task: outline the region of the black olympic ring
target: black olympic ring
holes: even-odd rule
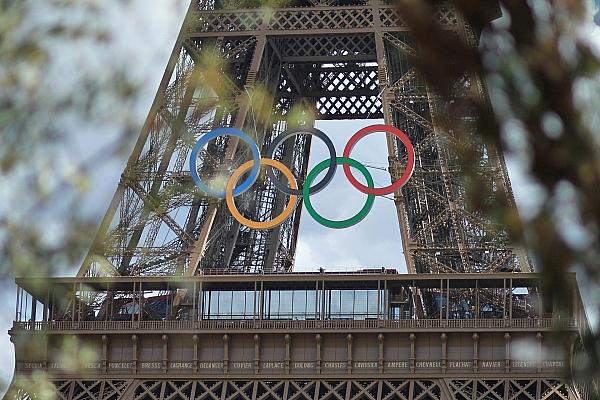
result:
[[[323,178],[316,185],[309,187],[309,194],[313,194],[317,193],[323,189],[328,185],[335,175],[337,166],[336,155],[336,150],[334,145],[330,138],[322,131],[318,129],[310,127],[301,127],[297,128],[292,128],[285,131],[279,135],[272,141],[264,156],[272,159],[276,149],[282,142],[293,136],[300,134],[306,134],[315,136],[321,139],[327,146],[330,156],[329,168]],[[293,195],[302,196],[303,192],[303,188],[291,189],[288,185],[281,182],[275,175],[272,168],[267,168],[267,175],[276,188],[286,194]]]

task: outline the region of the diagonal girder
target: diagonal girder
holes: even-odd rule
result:
[[[144,202],[146,206],[154,212],[172,231],[176,233],[179,238],[187,244],[191,244],[195,239],[191,236],[180,227],[177,222],[173,220],[163,207],[161,207],[160,202],[152,197],[149,193],[147,193],[141,185],[136,181],[128,180],[127,183],[132,189]]]

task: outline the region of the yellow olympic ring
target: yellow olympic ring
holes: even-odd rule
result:
[[[233,194],[234,187],[238,182],[240,178],[244,173],[252,168],[254,161],[250,160],[243,164],[237,169],[233,173],[227,183],[225,192],[226,203],[233,217],[242,224],[248,227],[256,229],[267,229],[272,228],[282,223],[293,211],[297,202],[298,196],[292,194],[288,203],[284,210],[276,217],[269,221],[253,221],[248,219],[241,215],[236,206],[234,201]],[[281,171],[288,180],[291,189],[297,189],[297,184],[295,178],[290,169],[280,162],[269,158],[260,158],[260,165],[267,165],[275,168]]]

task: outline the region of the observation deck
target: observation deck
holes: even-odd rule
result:
[[[10,333],[16,348],[17,370],[21,374],[41,369],[56,377],[68,377],[76,374],[53,349],[60,349],[65,340],[77,335],[77,348],[97,351],[90,361],[80,366],[91,376],[154,377],[158,376],[247,377],[283,376],[292,377],[340,376],[419,377],[435,376],[460,377],[485,374],[497,376],[562,377],[569,363],[573,340],[588,327],[573,274],[566,283],[571,289],[571,298],[543,302],[540,290],[540,275],[533,273],[455,274],[400,274],[383,269],[336,273],[300,273],[237,275],[201,275],[190,278],[168,277],[36,278],[17,279],[18,299],[15,321]]]

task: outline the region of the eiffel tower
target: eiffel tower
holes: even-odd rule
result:
[[[437,96],[414,67],[420,51],[393,3],[386,0],[293,0],[287,5],[267,8],[251,0],[193,0],[153,104],[92,247],[75,278],[18,278],[17,312],[10,338],[15,345],[16,367],[10,393],[16,399],[42,399],[39,378],[58,399],[210,400],[585,399],[585,393],[565,377],[579,334],[588,328],[574,275],[565,284],[573,289],[571,298],[551,301],[541,295],[539,275],[534,272],[525,251],[512,246],[505,229],[468,206],[462,172],[450,144],[467,137],[493,197],[515,207],[503,154],[476,134],[474,115],[460,116],[471,129],[459,138],[440,123],[440,110],[449,99]],[[414,147],[415,167],[411,179],[393,195],[408,274],[370,268],[339,273],[293,271],[302,201],[283,224],[268,230],[250,229],[233,218],[224,201],[208,196],[196,188],[188,164],[196,140],[217,127],[232,127],[251,134],[263,154],[275,137],[290,128],[311,129],[316,120],[381,119],[405,133]],[[203,179],[217,178],[249,158],[247,148],[234,137],[223,136],[211,141],[197,156],[198,172]],[[261,175],[253,187],[236,199],[247,219],[267,220],[283,212],[287,196]],[[287,165],[300,184],[306,180],[312,135],[297,134],[282,143],[273,157]],[[440,2],[434,16],[441,27],[476,47],[479,35],[449,6]],[[397,181],[407,164],[408,150],[395,136],[387,135],[390,180]],[[485,85],[478,75],[466,75],[452,85],[454,98],[486,98]]]

